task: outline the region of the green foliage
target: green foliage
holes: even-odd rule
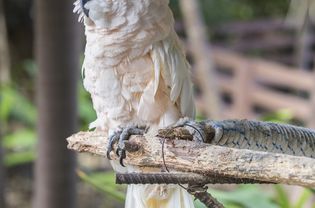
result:
[[[6,154],[4,156],[4,161],[5,165],[9,167],[18,165],[28,163],[33,161],[35,157],[35,152],[36,136],[34,128],[37,115],[36,110],[34,106],[27,98],[17,91],[14,87],[10,86],[3,86],[1,89],[0,112],[0,117],[1,123],[5,127],[2,129],[4,136],[1,141],[3,146],[6,150]]]
[[[25,149],[32,148],[35,146],[36,142],[36,135],[34,131],[29,129],[20,129],[8,135],[6,135],[3,139],[3,145],[6,149],[13,150]]]
[[[276,112],[272,113],[271,113],[262,117],[262,120],[267,121],[281,123],[292,123],[293,117],[292,111],[291,111],[288,109],[283,109]]]
[[[34,150],[30,150],[28,151],[14,152],[6,154],[4,158],[4,165],[7,167],[12,167],[29,163],[32,163],[35,159],[36,154]]]
[[[276,185],[274,186],[275,190],[275,201],[279,204],[281,208],[301,208],[305,207],[306,203],[310,201],[313,194],[311,190],[305,188],[295,203],[290,200],[289,196],[283,187],[284,186],[278,185]],[[315,204],[314,205],[315,207]]]
[[[290,2],[292,0],[267,0],[261,1],[243,0],[239,0],[240,3],[247,4],[251,9],[252,7],[253,12],[251,18],[259,18],[270,17],[268,18],[275,17],[285,17],[286,14],[289,8]]]
[[[102,193],[118,201],[119,202],[124,202],[125,199],[125,195],[123,191],[118,188],[122,186],[115,185],[115,176],[114,172],[96,172],[91,174],[87,174],[82,171],[78,170],[77,173],[80,179],[89,184],[96,189]]]
[[[32,162],[35,158],[35,154],[36,136],[34,130],[28,129],[20,129],[12,133],[6,135],[3,139],[3,147],[6,149],[7,153],[4,158],[4,164],[9,167],[23,164]]]
[[[27,73],[30,77],[35,78],[37,71],[37,69],[35,61],[33,60],[27,59],[29,60],[25,60],[22,64],[23,64],[23,67]]]
[[[0,118],[2,130],[4,135],[2,141],[1,141],[6,153],[4,157],[4,164],[9,167],[32,162],[35,158],[35,148],[37,141],[37,137],[35,128],[37,116],[37,109],[32,101],[19,91],[17,87],[11,85],[1,86],[0,103]],[[79,116],[81,129],[87,129],[88,124],[94,120],[96,116],[91,103],[90,95],[86,92],[81,83],[78,87],[79,97]],[[31,75],[35,72],[36,68],[33,61],[28,61],[25,63]]]
[[[262,18],[272,18],[270,17],[284,18],[288,9],[289,4],[289,0],[266,0],[262,1],[244,0],[199,0],[200,2],[203,15],[206,22],[209,26],[222,24],[223,22],[236,21],[243,21]],[[179,8],[179,0],[171,0],[170,3],[171,7],[174,12],[176,18],[179,19],[181,18],[181,14]]]
[[[294,205],[294,206],[291,207],[293,208],[301,208],[305,207],[306,203],[310,200],[313,195],[311,191],[308,189],[304,189],[304,190],[301,194],[298,200]],[[315,207],[315,204],[314,205]]]
[[[278,206],[273,202],[272,201],[272,197],[268,194],[262,191],[260,187],[255,185],[242,185],[238,187],[240,188],[234,189],[236,190],[225,192],[227,191],[220,191],[212,189],[209,190],[210,193],[222,203],[224,204],[226,208],[267,208],[265,207],[272,208],[277,208]],[[205,206],[198,202],[197,204],[197,208],[202,208]]]
[[[0,118],[3,123],[9,122],[9,120],[13,120],[18,121],[23,124],[27,126],[34,127],[35,121],[37,116],[36,114],[36,110],[33,104],[15,88],[11,86],[3,86],[1,89],[0,111]]]
[[[283,186],[279,185],[275,185],[274,188],[274,189],[276,193],[276,199],[275,199],[278,204],[283,208],[287,207],[289,208],[290,206],[290,202],[289,197],[285,190],[284,190]]]
[[[88,128],[88,124],[95,120],[96,118],[96,114],[93,108],[92,102],[90,96],[90,95],[83,87],[82,82],[78,82],[80,83],[79,86],[79,112],[81,127],[81,129],[86,129]]]
[[[206,118],[204,115],[203,115],[199,113],[197,113],[195,120],[199,122],[207,119]]]

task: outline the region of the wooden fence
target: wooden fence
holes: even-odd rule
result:
[[[218,83],[220,92],[225,100],[223,103],[222,118],[256,118],[265,112],[274,112],[283,109],[288,109],[296,119],[300,120],[306,125],[310,127],[315,127],[315,73],[298,69],[273,62],[265,61],[258,59],[249,58],[223,49],[212,49],[212,57],[218,72]],[[198,101],[199,109],[203,108],[202,101]]]
[[[300,55],[304,52],[303,48],[304,46],[302,42],[305,41],[304,32],[299,29],[285,23],[283,19],[270,19],[268,20],[258,20],[246,22],[234,22],[225,24],[214,29],[213,36],[216,37],[221,37],[218,39],[214,38],[213,43],[218,46],[231,49],[246,54],[256,54],[266,59],[286,64],[287,65],[296,66],[302,61]],[[307,45],[314,45],[314,38],[308,37]]]

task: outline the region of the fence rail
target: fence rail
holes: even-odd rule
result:
[[[315,107],[312,103],[315,95],[315,72],[306,71],[276,63],[253,58],[249,58],[224,49],[214,48],[212,51],[212,57],[218,72],[218,83],[220,92],[230,98],[231,102],[225,105],[221,118],[258,118],[259,114],[256,109],[258,108],[270,112],[274,112],[283,109],[288,109],[296,119],[300,120],[308,126],[312,127],[315,122],[313,114]],[[200,108],[202,109],[202,102],[198,102]]]

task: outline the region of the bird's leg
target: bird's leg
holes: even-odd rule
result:
[[[121,127],[117,130],[111,135],[110,134],[109,141],[107,154],[107,158],[110,159],[110,153],[113,149],[113,145],[116,143],[118,143],[118,148],[117,146],[116,154],[119,158],[120,163],[123,167],[124,166],[123,161],[126,158],[125,141],[129,140],[130,136],[133,135],[143,135],[147,130],[146,126],[131,125],[126,127]]]

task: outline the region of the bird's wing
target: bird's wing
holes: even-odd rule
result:
[[[187,61],[183,51],[180,45],[179,40],[175,32],[176,31],[172,31],[169,37],[162,41],[156,43],[153,47],[151,54],[154,66],[155,80],[154,86],[156,92],[160,84],[159,83],[162,79],[170,90],[170,98],[172,102],[178,106],[180,110],[181,116],[184,116],[194,118],[195,114],[195,109],[193,99],[193,88],[191,80],[190,67],[189,63]]]

